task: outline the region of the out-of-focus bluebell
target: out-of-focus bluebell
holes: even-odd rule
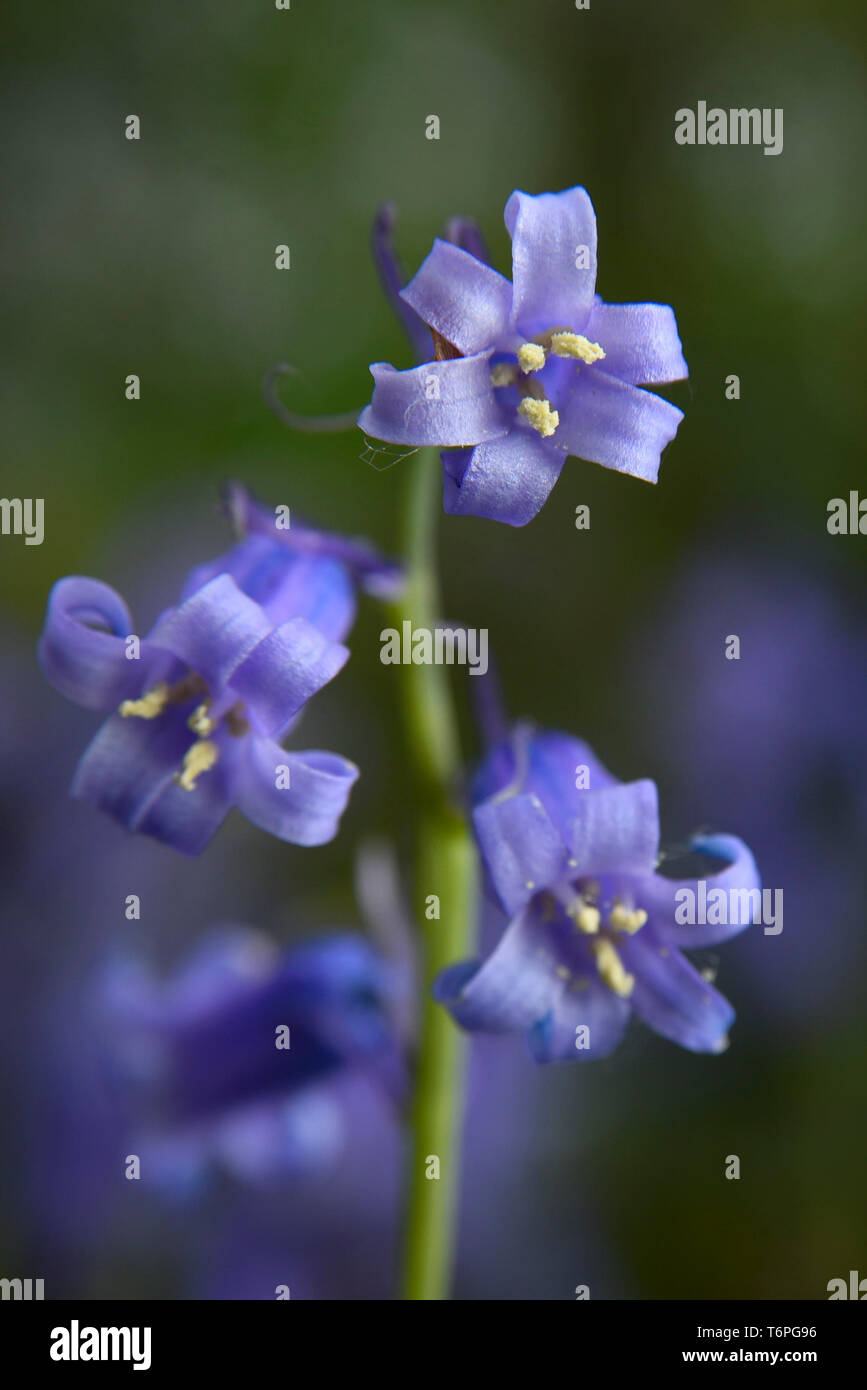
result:
[[[231,550],[191,572],[176,605],[163,613],[147,637],[137,638],[127,605],[112,588],[94,579],[70,576],[54,585],[38,652],[43,672],[56,689],[85,708],[112,712],[84,754],[73,782],[72,794],[96,805],[126,826],[195,856],[206,846],[233,804],[252,822],[282,839],[302,845],[319,845],[333,838],[359,770],[345,759],[324,751],[286,752],[281,745],[311,696],[335,676],[350,655],[342,641],[354,618],[356,584],[384,594],[400,581],[397,570],[364,544],[298,527],[282,529],[280,510],[270,515],[237,487],[230,495],[231,513],[247,534]]]
[[[340,1107],[330,1089],[331,1080],[345,1069],[355,1067],[399,1101],[403,1091],[404,1065],[399,1042],[392,1027],[389,1002],[397,992],[397,981],[387,962],[360,935],[336,934],[281,950],[252,928],[224,928],[211,931],[180,970],[162,982],[140,964],[127,959],[115,962],[104,977],[105,1041],[118,1105],[128,1112],[132,1147],[141,1155],[143,1179],[172,1192],[198,1187],[214,1164],[249,1182],[291,1176],[332,1159],[343,1141]]]

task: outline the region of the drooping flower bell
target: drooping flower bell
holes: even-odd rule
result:
[[[534,196],[515,191],[505,207],[505,221],[512,239],[512,283],[463,246],[439,239],[413,279],[401,292],[401,300],[432,331],[434,360],[402,372],[385,363],[373,363],[374,394],[357,423],[366,434],[394,445],[444,447],[444,506],[448,513],[478,515],[520,527],[536,516],[571,454],[655,483],[662,451],[674,436],[683,412],[642,386],[672,382],[688,376],[672,308],[658,304],[607,305],[595,294],[597,233],[594,210],[585,189],[578,187],[559,193]]]
[[[696,835],[688,847],[703,868],[706,885],[737,895],[738,911],[724,914],[726,921],[679,925],[677,911],[685,889],[701,900],[700,879],[676,880],[660,873],[658,796],[653,781],[619,782],[602,765],[585,743],[558,732],[539,733],[520,725],[486,756],[474,784],[474,826],[489,885],[510,921],[487,961],[456,963],[439,977],[434,992],[461,1025],[475,1032],[525,1032],[537,1060],[593,1059],[616,1048],[633,1013],[660,1034],[697,1053],[722,1051],[735,1013],[682,952],[714,945],[750,924],[740,907],[760,885],[754,859],[745,845],[733,835]]]
[[[112,712],[85,752],[73,780],[72,794],[98,806],[126,826],[193,856],[204,848],[234,804],[255,824],[286,841],[310,846],[333,839],[358,769],[346,759],[326,751],[286,752],[280,742],[294,725],[307,700],[336,675],[350,655],[342,640],[354,621],[356,584],[378,593],[391,592],[400,573],[366,545],[304,528],[279,529],[279,519],[236,488],[229,497],[232,514],[248,534],[227,553],[190,573],[177,605],[165,611],[145,638],[136,637],[127,605],[113,589],[98,580],[75,576],[60,580],[52,589],[38,654],[43,673],[55,689],[86,708]]]
[[[180,1196],[199,1186],[212,1167],[222,1167],[245,1182],[299,1175],[331,1163],[343,1144],[340,1080],[365,1078],[373,1090],[394,1102],[402,1096],[405,1078],[401,1046],[392,1024],[390,1004],[399,986],[389,963],[362,936],[344,932],[281,949],[252,927],[213,928],[177,972],[161,981],[140,963],[124,957],[112,963],[100,982],[99,1003],[111,1090],[116,1090],[130,1139],[142,1157],[142,1178]]]

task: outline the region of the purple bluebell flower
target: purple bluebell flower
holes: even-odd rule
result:
[[[699,879],[677,881],[658,872],[660,834],[656,786],[648,779],[625,784],[612,777],[585,743],[558,732],[538,733],[521,725],[486,756],[473,786],[474,827],[490,887],[510,920],[499,942],[486,961],[458,963],[439,976],[434,993],[464,1028],[489,1032],[525,1032],[538,1061],[607,1056],[618,1044],[633,1013],[662,1035],[695,1052],[717,1052],[724,1048],[734,1011],[683,955],[683,949],[703,948],[727,939],[751,920],[731,922],[741,912],[725,913],[725,924],[680,925],[676,912],[684,888],[701,901]],[[754,857],[737,837],[708,833],[692,838],[690,850],[707,869],[702,878],[729,894],[759,889]]]
[[[399,572],[365,545],[303,528],[279,529],[279,520],[236,488],[230,498],[231,513],[247,533],[230,551],[191,572],[176,606],[165,611],[145,638],[135,638],[132,616],[118,593],[98,580],[75,576],[60,580],[52,590],[38,653],[43,672],[54,688],[85,708],[111,712],[80,761],[72,794],[96,805],[126,826],[195,856],[206,846],[233,804],[252,822],[285,841],[314,846],[333,839],[358,771],[348,760],[326,751],[286,752],[281,745],[309,698],[336,675],[350,655],[342,641],[354,619],[356,583],[378,594],[393,591]]]
[[[139,963],[126,959],[113,962],[100,987],[106,1049],[121,1108],[127,1112],[131,1146],[141,1155],[143,1177],[164,1191],[185,1197],[198,1189],[216,1166],[246,1183],[295,1176],[333,1161],[344,1143],[339,1091],[332,1084],[349,1068],[395,1099],[403,1093],[404,1073],[400,1045],[392,1026],[391,1000],[398,983],[388,962],[360,936],[343,932],[281,950],[252,928],[213,929],[179,971],[162,982]]]
[[[683,413],[657,394],[639,388],[680,380],[688,375],[672,308],[657,304],[607,305],[596,294],[596,219],[587,191],[580,187],[534,196],[515,191],[505,207],[505,221],[512,239],[512,283],[464,246],[440,239],[399,297],[415,316],[410,327],[416,340],[418,320],[431,328],[435,360],[403,372],[386,363],[373,363],[374,393],[358,424],[367,435],[396,445],[444,447],[444,506],[448,513],[477,515],[519,526],[531,520],[544,504],[569,454],[655,483],[662,451],[674,436]]]

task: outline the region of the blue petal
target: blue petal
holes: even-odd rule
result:
[[[726,999],[710,986],[678,950],[671,948],[659,948],[643,931],[631,937],[624,935],[618,941],[618,948],[624,967],[636,977],[629,1001],[636,1014],[656,1032],[690,1050],[698,1052],[719,1052],[725,1047],[728,1031],[736,1015]]]
[[[637,385],[663,384],[688,378],[688,368],[683,355],[674,312],[670,306],[650,303],[609,305],[596,300],[585,331],[591,342],[598,342],[605,352],[605,372],[625,382]]]
[[[473,445],[506,433],[504,418],[490,382],[489,354],[481,353],[473,356],[430,362],[410,370],[398,372],[388,363],[373,363],[370,368],[374,381],[373,398],[359,418],[359,428],[373,438],[400,444],[443,447]]]
[[[566,459],[565,452],[559,451],[530,430],[516,426],[505,436],[478,444],[473,449],[459,450],[444,457],[444,486],[443,499],[445,511],[453,515],[472,515],[502,522],[517,527],[525,525],[537,515],[556,483]]]
[[[653,483],[657,481],[662,452],[676,434],[683,412],[659,396],[606,374],[597,363],[578,373],[571,393],[564,401],[558,402],[560,421],[556,434],[558,445],[581,458]]]
[[[149,636],[149,641],[170,651],[206,680],[214,694],[224,690],[236,670],[270,631],[271,624],[259,605],[245,595],[229,575],[221,574],[159,619]]]
[[[437,239],[415,276],[401,292],[401,297],[421,319],[466,356],[480,352],[498,343],[507,331],[513,291],[507,279],[468,252],[449,242]]]
[[[340,641],[348,634],[354,622],[357,604],[351,573],[343,561],[329,555],[297,553],[262,533],[249,536],[220,557],[193,570],[188,578],[181,597],[183,601],[193,596],[215,578],[224,574],[230,575],[240,590],[261,607],[271,623],[276,626],[295,617],[306,618],[331,640]]]
[[[530,725],[518,724],[513,729],[509,739],[489,752],[480,765],[471,785],[471,799],[474,806],[491,797],[509,791],[538,797],[566,845],[570,842],[572,821],[587,792],[619,785],[586,743],[558,731],[537,731]]]
[[[593,206],[585,189],[576,187],[559,193],[549,193],[533,196],[517,191],[512,194],[505,208],[505,223],[512,239],[513,320],[525,337],[561,326],[582,332],[593,304],[596,276],[597,229]],[[588,267],[583,269],[580,248],[587,248]]]
[[[648,911],[654,931],[661,944],[686,949],[702,948],[718,944],[736,935],[750,924],[748,914],[740,910],[740,895],[761,892],[761,878],[752,853],[740,838],[727,835],[706,835],[692,838],[691,850],[727,861],[726,867],[716,871],[711,867],[706,880],[708,893],[716,888],[724,890],[731,905],[733,894],[738,894],[738,918],[744,917],[748,920],[719,924],[678,924],[675,915],[678,905],[676,894],[682,890],[690,890],[698,900],[698,880],[674,880],[657,873],[642,883],[640,893],[642,906]],[[727,917],[734,914],[727,910]]]
[[[321,530],[294,521],[289,529],[278,525],[277,509],[269,509],[255,499],[242,485],[232,484],[227,491],[227,504],[235,525],[244,534],[265,536],[297,558],[336,561],[365,592],[384,599],[395,598],[405,583],[402,568],[398,563],[383,556],[368,541]],[[336,641],[340,634],[326,632]],[[312,617],[309,613],[303,611],[302,616]],[[291,612],[282,616],[296,616]]]
[[[504,908],[511,916],[539,890],[557,885],[567,876],[568,849],[537,797],[529,795],[512,795],[499,799],[495,797],[477,808],[473,816],[476,835],[486,870]]]
[[[359,774],[357,766],[338,755],[317,750],[290,754],[277,743],[264,738],[250,736],[237,741],[233,762],[232,787],[236,804],[252,823],[289,842],[309,846],[324,844],[334,838],[352,786]],[[288,787],[278,786],[286,777],[281,768],[288,769]]]
[[[218,828],[230,808],[225,762],[221,759],[189,791],[175,784],[173,775],[182,768],[184,754],[194,739],[182,711],[171,708],[154,722],[115,716],[105,721],[81,759],[71,789],[72,795],[95,805],[131,830],[147,834],[190,856],[200,853]]]
[[[328,641],[307,619],[297,617],[275,629],[257,645],[231,676],[231,688],[244,701],[246,711],[263,734],[272,735],[283,729],[311,696],[332,680],[349,658],[349,650],[341,644]]]
[[[629,1004],[600,985],[589,950],[566,917],[543,896],[533,900],[509,924],[495,950],[484,963],[461,963],[446,969],[435,982],[434,995],[466,1030],[494,1033],[527,1032],[531,1048],[539,1061],[594,1058],[605,1055],[617,1045],[629,1018]],[[589,1049],[576,1049],[576,1030],[581,1024],[590,1028]]]
[[[651,874],[658,855],[660,835],[657,788],[648,778],[633,782],[596,790],[587,790],[580,794],[572,819],[570,840],[576,873],[596,875],[610,873]]]
[[[132,618],[124,602],[111,587],[94,579],[72,576],[56,582],[49,597],[45,623],[38,647],[39,662],[46,679],[64,696],[89,709],[108,711],[117,707],[122,700],[134,697],[161,678],[168,665],[165,654],[142,641],[138,660],[127,658],[127,637],[133,634]]]
[[[529,1043],[534,1056],[539,1062],[566,1061],[594,1061],[610,1055],[620,1044],[632,1015],[628,1000],[617,996],[596,978],[577,976],[572,981],[558,980],[559,994],[549,1013],[534,1026],[529,1035]],[[579,1036],[579,1028],[587,1031]]]

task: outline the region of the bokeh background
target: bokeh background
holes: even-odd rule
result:
[[[216,496],[231,477],[304,517],[396,549],[402,464],[380,473],[361,461],[359,436],[292,436],[263,406],[259,383],[268,364],[287,359],[303,371],[285,395],[298,410],[342,411],[365,403],[372,359],[410,365],[410,352],[381,295],[367,245],[376,206],[396,202],[403,261],[412,272],[450,215],[476,217],[499,269],[509,270],[502,210],[509,193],[587,185],[599,219],[599,289],[606,299],[673,303],[692,377],[668,393],[687,413],[654,488],[572,459],[542,514],[522,532],[473,518],[443,519],[441,540],[446,616],[489,629],[512,712],[585,736],[619,776],[658,779],[665,833],[674,843],[702,824],[744,835],[786,906],[783,935],[739,937],[705,961],[739,1012],[728,1053],[694,1058],[635,1026],[618,1054],[595,1065],[537,1069],[518,1040],[476,1043],[457,1298],[569,1299],[579,1283],[601,1298],[824,1298],[828,1279],[867,1267],[864,1169],[867,756],[863,537],[827,535],[827,501],[864,486],[863,243],[864,48],[854,3],[769,0],[685,6],[674,0],[596,0],[582,13],[568,0],[294,2],[76,3],[55,12],[10,0],[3,63],[3,496],[45,497],[45,544],[1,537],[0,813],[2,820],[0,1273],[46,1278],[51,1296],[271,1298],[279,1281],[302,1297],[392,1297],[401,1138],[393,1117],[356,1113],[336,1172],[262,1189],[224,1180],[203,1199],[166,1205],[130,1182],[88,1107],[100,1105],[83,1004],[92,972],[118,940],[170,967],[217,921],[251,922],[279,941],[359,921],[352,883],[359,844],[378,836],[405,856],[411,807],[397,731],[396,673],[378,662],[381,613],[367,600],[353,636],[351,665],[307,715],[305,746],[332,746],[364,767],[337,842],[312,853],[270,841],[234,815],[200,862],[131,838],[65,793],[94,720],[42,686],[32,655],[50,583],[68,571],[101,576],[125,594],[144,629],[189,569],[227,544]],[[676,146],[673,112],[697,103],[784,108],[785,151]],[[142,893],[142,921],[124,921],[123,897]],[[141,375],[141,401],[124,399],[127,374]],[[741,661],[723,659],[729,633],[741,635]],[[274,269],[277,244],[291,246],[291,271]],[[123,138],[127,114],[141,117],[141,141]],[[728,1154],[741,1156],[741,1180],[723,1178]],[[590,531],[574,529],[577,505],[591,506]],[[429,113],[442,122],[439,142],[424,138]],[[740,376],[740,401],[723,393],[730,373]]]

